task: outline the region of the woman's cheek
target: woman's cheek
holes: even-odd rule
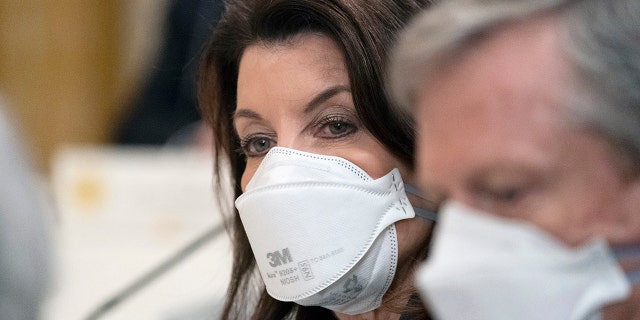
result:
[[[252,161],[248,161],[243,174],[242,173],[241,182],[241,186],[243,193],[246,189],[246,187],[251,179],[252,179],[259,165],[253,164]]]

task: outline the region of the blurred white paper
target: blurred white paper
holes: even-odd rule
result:
[[[187,149],[69,147],[59,152],[52,166],[52,185],[59,212],[59,221],[57,230],[58,261],[55,293],[45,309],[44,319],[83,319],[94,309],[206,231],[222,222],[217,203],[210,155],[199,150]],[[193,314],[200,314],[203,318],[213,318],[223,300],[230,272],[231,252],[228,236],[224,232],[180,264],[106,314],[100,319],[169,319],[181,313],[190,314],[189,319],[200,319]]]

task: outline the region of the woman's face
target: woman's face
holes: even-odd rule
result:
[[[241,141],[242,150],[246,156],[247,164],[240,184],[244,190],[266,154],[274,145],[318,154],[342,157],[357,165],[375,179],[385,175],[394,168],[399,168],[405,181],[412,181],[412,174],[402,162],[394,156],[363,126],[354,107],[347,70],[341,50],[329,37],[313,34],[304,34],[284,43],[256,44],[248,47],[241,58],[237,87],[237,109],[234,116],[234,124]],[[424,242],[431,224],[416,218],[396,222],[401,263],[403,256],[408,256]]]
[[[356,112],[352,98],[347,71],[341,51],[331,39],[313,34],[303,34],[286,43],[255,44],[246,49],[240,63],[237,90],[237,108],[234,118],[234,124],[241,140],[241,146],[248,162],[241,183],[243,190],[271,147],[278,146],[314,153],[342,157],[356,164],[374,178],[382,177],[395,167],[404,169],[402,163],[388,152],[364,127]]]

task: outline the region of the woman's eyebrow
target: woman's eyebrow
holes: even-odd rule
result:
[[[234,112],[233,117],[234,121],[238,119],[239,118],[246,118],[258,120],[262,120],[262,119],[261,115],[256,112],[249,109],[238,109]]]
[[[350,91],[349,87],[342,85],[338,85],[327,88],[318,94],[305,106],[304,113],[308,113],[312,111],[326,101],[332,97],[342,92],[348,92]],[[233,117],[234,121],[239,118],[245,118],[257,120],[263,120],[262,116],[256,112],[252,110],[248,109],[238,109],[234,111]]]
[[[350,88],[346,86],[342,85],[338,85],[327,88],[315,96],[306,106],[304,110],[304,114],[309,113],[324,102],[337,94],[345,91],[349,92]]]

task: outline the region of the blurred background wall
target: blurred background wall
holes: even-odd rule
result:
[[[32,155],[40,169],[46,171],[56,148],[69,143],[82,143],[97,144],[109,142],[117,125],[125,112],[124,107],[141,85],[141,81],[156,57],[167,0],[91,0],[0,0],[0,92],[9,106],[10,112],[22,128]]]

